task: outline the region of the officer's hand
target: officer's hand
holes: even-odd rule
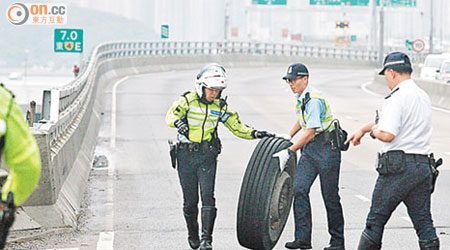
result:
[[[277,134],[279,133],[275,134],[275,138],[276,137],[282,138],[286,140],[290,140],[293,138],[288,134]]]
[[[288,148],[280,151],[272,155],[274,156],[271,157],[278,157],[279,159],[279,163],[280,171],[283,171],[286,166],[286,164],[292,154],[294,154],[295,153]]]
[[[361,141],[361,139],[364,135],[365,133],[361,131],[363,130],[359,130],[353,134],[346,140],[344,144],[346,144],[352,142],[353,145],[355,146],[360,145]]]
[[[188,136],[189,129],[188,125],[184,122],[181,120],[179,119],[175,121],[174,124],[175,127],[178,128],[178,133],[183,135]]]
[[[275,135],[266,131],[263,131],[253,130],[252,133],[253,138],[258,139],[260,139],[266,137],[272,137]]]

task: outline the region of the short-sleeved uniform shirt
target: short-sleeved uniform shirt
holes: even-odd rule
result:
[[[321,121],[322,122],[325,118],[326,114],[326,110],[325,105],[320,99],[316,98],[311,98],[306,105],[304,113],[306,122],[306,128],[313,128],[318,129],[322,127]],[[318,92],[315,89],[308,85],[301,95],[296,94],[296,99],[300,106],[302,105],[302,102],[305,97],[306,93],[314,91]],[[297,110],[298,114],[301,115],[301,110]],[[301,119],[298,121],[302,123]]]
[[[406,153],[415,154],[427,154],[431,153],[432,115],[432,109],[430,100],[428,96],[422,89],[418,87],[412,79],[408,79],[398,84],[385,99],[379,123],[379,129],[383,131],[391,133],[395,136],[394,140],[383,144],[380,152],[383,153],[392,150],[402,150]]]

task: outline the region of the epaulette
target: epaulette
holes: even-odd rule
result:
[[[395,92],[399,90],[399,88],[397,88],[394,90],[387,96],[384,98],[386,99],[390,98]]]
[[[180,96],[184,97],[187,104],[189,106],[190,103],[188,99],[187,95],[191,93],[191,91],[188,91],[186,92]]]

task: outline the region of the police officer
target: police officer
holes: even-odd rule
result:
[[[178,129],[178,154],[177,158],[179,179],[183,192],[183,210],[188,230],[188,241],[191,248],[197,249],[200,245],[200,249],[212,249],[212,235],[216,212],[214,193],[217,157],[221,149],[221,144],[217,134],[218,123],[223,123],[233,134],[241,138],[248,139],[262,138],[271,135],[265,131],[259,131],[242,123],[237,113],[230,110],[225,100],[221,98],[222,91],[227,87],[228,79],[224,68],[218,64],[207,64],[197,75],[195,82],[195,91],[185,93],[172,106],[166,114],[166,123],[170,126]],[[199,239],[198,218],[199,186],[201,195],[202,205],[201,212],[202,229],[201,243]]]
[[[361,139],[367,132],[372,137],[381,141],[383,145],[378,156],[377,170],[379,174],[373,193],[371,208],[368,215],[365,228],[361,236],[358,248],[360,250],[372,250],[381,249],[382,237],[384,227],[392,213],[401,202],[405,203],[419,239],[420,250],[432,250],[439,249],[439,241],[434,228],[430,210],[432,183],[432,175],[429,156],[431,149],[430,143],[432,130],[431,121],[432,110],[429,96],[411,80],[412,69],[410,61],[406,54],[399,52],[394,52],[387,55],[384,61],[384,67],[379,74],[384,75],[387,85],[391,91],[385,99],[379,123],[375,122],[368,123],[352,135],[349,139],[355,146],[360,144]]]
[[[294,181],[294,208],[295,230],[295,241],[286,243],[286,248],[293,249],[311,249],[311,237],[312,231],[311,210],[309,196],[310,189],[318,174],[320,178],[322,194],[326,206],[328,223],[328,230],[331,236],[330,244],[324,250],[331,250],[344,249],[344,221],[338,188],[341,157],[340,150],[332,147],[330,139],[330,132],[333,128],[332,124],[333,118],[329,104],[322,94],[309,85],[309,73],[307,67],[300,63],[289,65],[287,73],[283,78],[289,85],[296,98],[296,110],[298,119],[289,133],[289,137],[293,137],[300,130],[304,130],[297,142],[287,149],[276,153],[273,157],[279,157],[281,168],[285,165],[290,155],[302,148],[302,151]]]
[[[10,170],[6,181],[2,189],[2,200],[6,201],[8,193],[12,192],[14,196],[14,204],[17,206],[21,205],[26,200],[36,187],[38,183],[40,175],[41,165],[40,155],[37,143],[34,137],[31,133],[22,113],[21,109],[18,104],[14,101],[14,97],[11,92],[4,88],[3,84],[0,85],[0,155],[4,157],[5,164]]]

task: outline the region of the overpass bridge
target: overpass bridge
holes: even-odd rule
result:
[[[375,73],[374,66],[378,60],[377,51],[310,47],[257,43],[185,42],[113,42],[99,45],[94,50],[81,76],[66,86],[43,91],[42,120],[32,128],[40,147],[43,167],[39,186],[24,206],[24,214],[32,218],[33,226],[45,229],[75,227],[81,220],[84,229],[73,236],[74,240],[61,242],[57,236],[38,244],[40,249],[187,249],[185,226],[181,213],[182,200],[176,172],[170,168],[166,139],[175,137],[175,131],[164,124],[165,113],[172,103],[182,93],[193,88],[193,78],[204,63],[215,62],[223,64],[229,72],[230,85],[225,92],[233,109],[238,111],[244,122],[258,128],[285,134],[296,119],[290,91],[281,79],[289,63],[303,61],[309,66],[311,73],[311,84],[321,90],[331,101],[335,115],[350,133],[373,118],[375,109],[380,109],[383,98],[375,96],[386,91],[380,78]],[[241,249],[236,238],[236,215],[240,184],[249,158],[257,142],[239,140],[221,128],[220,133],[225,148],[219,158],[216,193],[219,210],[214,239],[215,249]],[[361,146],[344,153],[340,185],[346,223],[347,249],[355,249],[364,225],[376,176],[373,166],[379,144],[366,138]],[[449,133],[450,112],[449,86],[438,82],[417,81],[429,93],[436,108],[434,112],[433,151],[446,162],[450,161]],[[418,249],[417,240],[405,209],[401,206],[392,217],[385,232],[384,249]],[[434,218],[443,246],[450,246],[450,221],[446,212],[450,202],[444,193],[450,189],[448,168],[444,165],[432,203]],[[325,212],[317,182],[311,192],[313,211],[313,246],[322,249],[328,242]],[[111,164],[107,169],[91,170],[94,153],[106,154]],[[293,225],[291,217],[275,249],[283,249],[284,242],[293,239]],[[26,228],[30,223],[16,224],[16,229]],[[27,247],[26,242],[11,247]],[[37,242],[27,243],[36,246]]]

